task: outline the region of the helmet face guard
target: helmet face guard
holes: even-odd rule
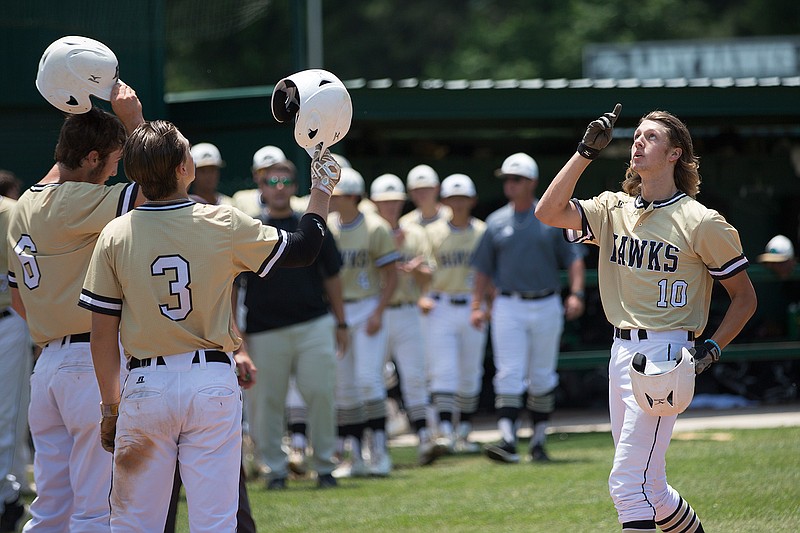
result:
[[[90,95],[109,101],[113,86],[117,83],[119,76],[118,61],[113,52],[104,44],[89,38],[77,36],[66,36],[55,41],[47,48],[40,59],[36,82],[36,87],[45,99],[58,109],[68,113],[79,114],[88,112],[92,106]]]
[[[276,120],[283,123],[295,119],[294,140],[312,156],[318,145],[322,152],[342,140],[349,130],[352,120],[352,104],[349,94],[341,81],[330,72],[318,68],[299,72],[279,81],[274,88],[271,100],[272,113]]]
[[[654,416],[672,416],[682,413],[690,404],[694,394],[695,376],[695,365],[693,357],[686,348],[682,348],[675,361],[666,361],[656,362],[648,361],[644,355],[638,353],[632,358],[629,370],[634,397],[643,411]]]

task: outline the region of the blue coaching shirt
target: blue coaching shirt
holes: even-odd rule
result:
[[[574,261],[583,257],[585,251],[578,245],[569,243],[563,239],[563,230],[542,223],[534,216],[535,205],[524,213],[516,213],[510,203],[491,214],[486,218],[487,228],[475,251],[472,262],[476,270],[490,277],[500,291],[527,292],[541,293],[551,290],[560,294],[561,287],[559,270],[568,268]]]

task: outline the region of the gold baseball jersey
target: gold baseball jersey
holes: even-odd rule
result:
[[[261,200],[261,194],[258,188],[254,189],[241,190],[234,193],[232,199],[232,205],[233,205],[248,215],[254,218],[258,218],[266,208]]]
[[[16,201],[10,198],[0,196],[0,234],[8,235],[9,226],[10,220]],[[11,305],[11,298],[9,288],[7,273],[0,274],[0,310],[4,310]],[[8,246],[0,246],[0,264],[4,265],[8,265]]]
[[[330,213],[327,225],[335,238],[342,257],[343,263],[340,275],[342,281],[343,297],[346,301],[359,300],[380,294],[380,268],[400,259],[400,254],[396,248],[390,225],[382,217],[370,212],[362,212],[350,224],[341,224],[338,213]]]
[[[486,229],[486,223],[473,217],[467,228],[454,228],[447,219],[440,219],[428,225],[425,229],[431,243],[434,261],[434,268],[430,291],[454,294],[460,294],[469,293],[472,289],[475,268],[471,266],[471,260],[473,253]]]
[[[451,208],[445,205],[439,205],[437,213],[432,219],[425,219],[418,208],[416,208],[402,216],[399,220],[400,225],[403,226],[410,224],[415,224],[423,227],[441,219],[448,220],[452,217],[452,212]]]
[[[101,231],[109,221],[133,209],[139,186],[131,183],[108,186],[81,182],[66,182],[59,184],[34,185],[20,197],[10,223],[8,235],[8,281],[10,286],[17,288],[26,310],[27,320],[33,341],[41,345],[68,335],[89,332],[91,328],[91,313],[76,306],[93,248]]]
[[[423,263],[432,268],[433,262],[430,243],[424,229],[416,225],[409,225],[393,231],[396,245],[400,254],[400,261],[405,263],[419,257],[423,257]],[[416,303],[421,293],[420,288],[412,274],[398,269],[398,284],[389,304],[401,304]]]
[[[181,200],[163,205],[146,204],[108,224],[98,239],[81,293],[79,305],[94,312],[120,316],[120,336],[126,355],[140,359],[187,352],[202,348],[229,352],[238,348],[242,340],[232,330],[231,292],[234,279],[242,271],[253,271],[264,277],[280,258],[285,248],[286,232],[265,225],[230,206],[214,206]]]
[[[606,192],[588,200],[573,200],[580,210],[583,220],[582,232],[566,231],[567,241],[592,243],[599,246],[598,272],[600,293],[607,319],[617,328],[640,328],[658,331],[681,329],[701,334],[707,323],[713,281],[726,279],[747,268],[749,263],[743,252],[738,233],[717,211],[708,208],[679,190],[671,199],[646,204],[640,196],[633,197],[623,192]]]

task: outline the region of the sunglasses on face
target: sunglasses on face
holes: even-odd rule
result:
[[[271,177],[262,179],[261,184],[271,187],[277,187],[278,183],[286,187],[294,184],[294,178],[287,176],[273,176]]]

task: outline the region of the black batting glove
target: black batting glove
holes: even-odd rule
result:
[[[695,373],[699,374],[708,368],[720,359],[721,350],[716,342],[710,339],[706,339],[702,344],[699,344],[689,350],[695,361]]]
[[[621,111],[622,105],[617,103],[613,111],[605,113],[600,117],[589,124],[582,140],[578,145],[577,152],[584,157],[591,160],[597,157],[601,150],[609,144],[613,136],[613,127]]]

